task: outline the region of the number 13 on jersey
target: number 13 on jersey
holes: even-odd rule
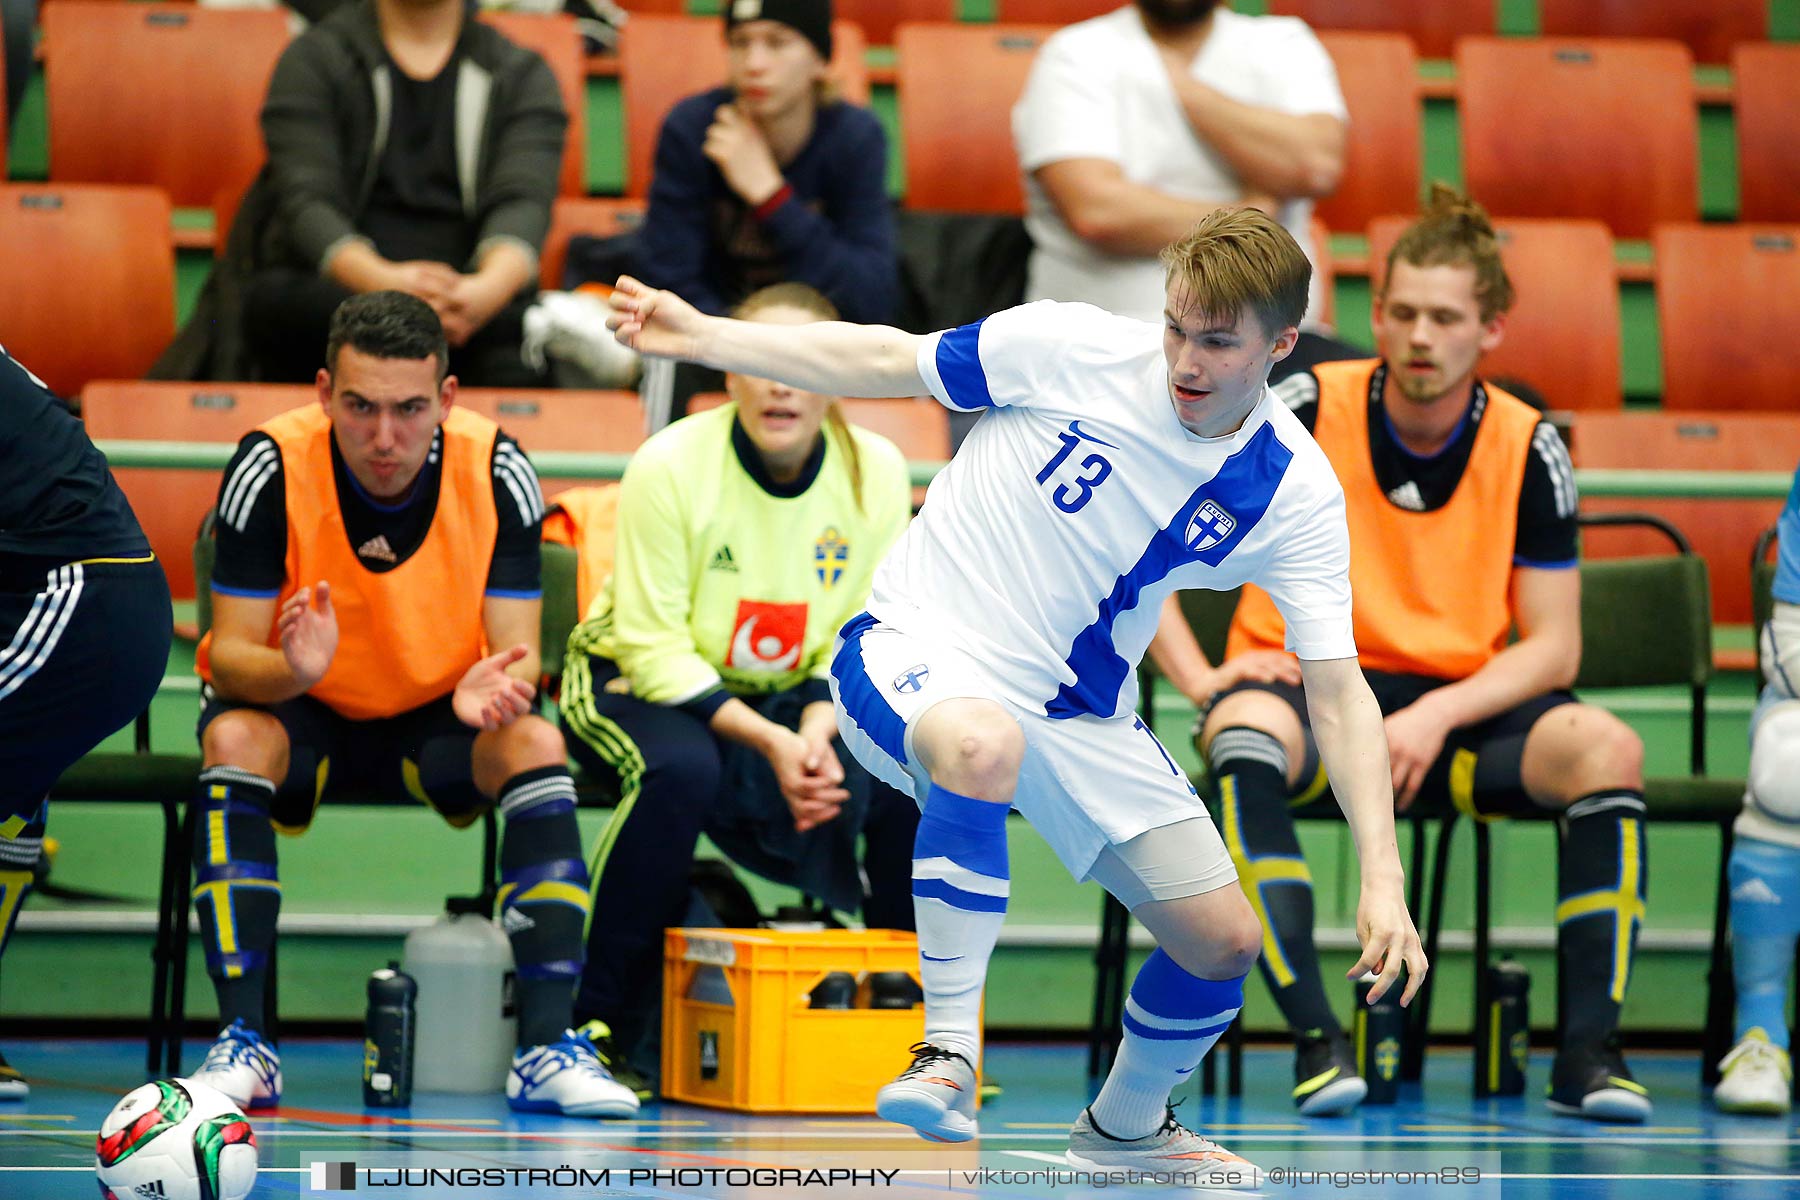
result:
[[[1056,507],[1066,513],[1075,514],[1087,504],[1096,488],[1108,478],[1112,470],[1112,462],[1098,453],[1087,453],[1080,461],[1077,474],[1069,482],[1059,482],[1051,491],[1051,498]],[[1035,476],[1037,484],[1047,483],[1084,442],[1112,449],[1119,448],[1082,430],[1078,420],[1071,420],[1067,430],[1058,434],[1059,449]]]

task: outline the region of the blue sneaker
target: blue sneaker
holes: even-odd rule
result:
[[[226,1095],[243,1110],[270,1107],[279,1104],[282,1088],[282,1079],[279,1054],[257,1031],[245,1027],[240,1019],[221,1031],[198,1070],[187,1077],[193,1081],[210,1086]]]
[[[629,1118],[636,1115],[641,1104],[632,1090],[617,1082],[601,1061],[592,1042],[585,1035],[569,1029],[557,1043],[523,1049],[515,1055],[506,1085],[508,1105],[516,1111],[558,1113],[565,1116]]]

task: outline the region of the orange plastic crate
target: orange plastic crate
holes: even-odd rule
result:
[[[665,932],[664,1021],[661,1056],[662,1092],[666,1098],[722,1108],[759,1112],[873,1113],[876,1091],[911,1063],[908,1047],[923,1038],[923,1004],[904,1010],[873,1010],[865,1007],[869,973],[899,970],[918,980],[917,937],[906,932],[833,930],[798,932],[736,929],[670,929]],[[849,972],[860,980],[856,1009],[809,1009],[811,988],[833,971]]]

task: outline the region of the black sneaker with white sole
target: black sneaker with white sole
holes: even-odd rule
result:
[[[1354,1055],[1346,1037],[1340,1031],[1326,1036],[1322,1030],[1308,1030],[1297,1036],[1293,1100],[1302,1115],[1318,1117],[1340,1115],[1354,1109],[1367,1096],[1367,1083],[1359,1074]]]
[[[1622,1057],[1615,1033],[1603,1043],[1562,1047],[1554,1061],[1547,1105],[1555,1113],[1604,1121],[1638,1123],[1648,1119],[1653,1107],[1647,1089],[1633,1078]]]

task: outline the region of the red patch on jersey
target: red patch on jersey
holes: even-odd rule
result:
[[[740,600],[732,638],[726,658],[726,666],[735,670],[783,673],[793,670],[798,665],[807,624],[808,607],[805,603],[787,604]]]

